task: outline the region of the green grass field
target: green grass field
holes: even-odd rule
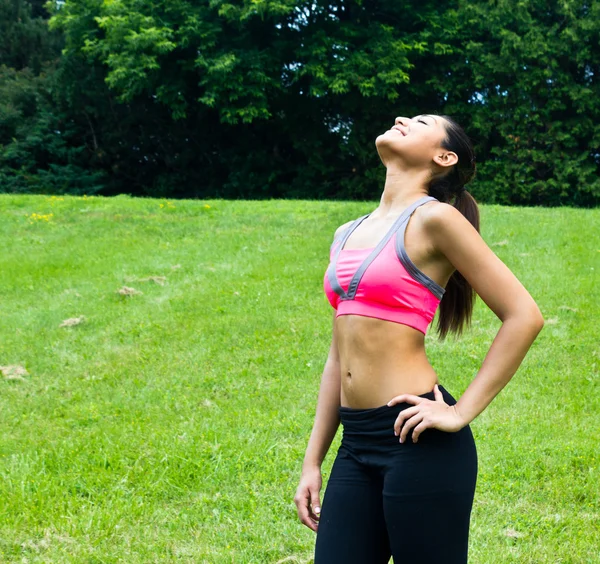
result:
[[[258,201],[203,201],[0,194],[0,425],[0,562],[29,563],[197,562],[206,563],[311,563],[315,534],[299,522],[293,499],[313,421],[321,374],[330,344],[332,310],[321,288],[332,237],[336,227],[375,208],[378,202]],[[482,237],[531,292],[547,322],[510,384],[472,424],[478,448],[480,470],[471,527],[470,562],[477,564],[516,563],[600,563],[600,210],[521,208],[481,205]],[[431,329],[426,338],[427,353],[444,386],[459,397],[477,371],[501,323],[478,298],[471,329],[459,339],[439,343]],[[323,494],[341,435],[341,426],[323,465]]]

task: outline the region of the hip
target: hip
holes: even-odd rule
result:
[[[373,408],[360,409],[340,406],[338,411],[342,428],[342,436],[341,449],[358,458],[377,460],[398,459],[420,459],[447,463],[454,461],[467,464],[475,462],[477,457],[475,441],[469,424],[456,432],[446,432],[433,428],[426,429],[420,434],[418,443],[413,443],[410,433],[402,444],[394,433],[394,424],[399,414],[413,405],[406,403],[391,406],[383,405]],[[447,404],[454,405],[457,401],[443,386],[438,385]],[[435,396],[433,391],[418,395],[434,401]]]

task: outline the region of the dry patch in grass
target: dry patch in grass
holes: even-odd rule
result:
[[[3,375],[5,379],[10,380],[24,380],[23,376],[30,375],[25,368],[19,365],[7,365],[5,366],[0,366],[0,371]]]
[[[69,318],[63,321],[59,326],[60,327],[68,327],[78,325],[84,322],[85,318],[83,315],[79,317]]]
[[[40,553],[48,550],[53,545],[71,545],[75,543],[74,539],[64,534],[59,534],[48,529],[44,530],[44,538],[34,540],[32,539],[28,539],[21,543],[21,546],[24,550],[36,553]],[[22,562],[28,562],[28,559],[23,559]]]
[[[509,537],[510,538],[520,538],[524,536],[524,534],[513,529],[508,528],[504,532],[505,536]]]
[[[116,291],[121,295],[126,296],[130,296],[142,294],[144,293],[131,287],[123,286],[123,287]]]

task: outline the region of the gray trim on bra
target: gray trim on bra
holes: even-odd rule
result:
[[[396,220],[383,238],[360,265],[350,282],[346,293],[339,283],[336,273],[336,268],[339,255],[350,235],[371,213],[367,214],[358,218],[340,235],[341,241],[327,270],[327,277],[331,287],[344,301],[354,299],[359,283],[367,268],[382,250],[393,235],[402,225],[407,223],[414,210],[422,204],[437,199],[430,196],[424,196],[410,205]],[[404,251],[398,257],[409,273],[437,296],[445,290],[416,268]],[[396,244],[397,254],[399,248]],[[402,244],[401,251],[405,248]]]
[[[327,271],[327,275],[331,288],[344,299],[344,298],[348,298],[348,294],[343,290],[336,276],[336,268],[338,257],[343,246],[349,236],[363,220],[367,218],[371,214],[367,214],[358,218],[334,240],[342,239],[336,251]]]
[[[339,240],[343,238],[345,233],[350,229],[351,229],[354,223],[353,221],[353,223],[349,225],[335,236],[330,246],[330,252],[331,252],[334,246]],[[362,217],[357,219],[361,219],[367,216],[362,216]],[[354,220],[357,221],[359,220]]]
[[[404,236],[409,220],[408,216],[396,233],[395,247],[398,258],[410,275],[433,293],[437,298],[441,300],[445,292],[445,288],[439,285],[433,280],[416,267],[416,266],[409,257],[404,246]]]

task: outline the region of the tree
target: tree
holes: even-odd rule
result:
[[[454,115],[474,139],[479,167],[471,190],[480,201],[504,203],[595,206],[600,200],[598,134],[598,42],[600,21],[598,4],[581,0],[466,2],[367,0],[310,1],[300,0],[215,0],[199,2],[188,0],[66,0],[52,4],[51,28],[64,40],[63,54],[46,81],[33,137],[14,128],[17,105],[5,106],[6,124],[3,134],[0,108],[0,170],[23,188],[25,172],[65,190],[97,189],[107,194],[123,192],[174,197],[267,197],[373,199],[381,190],[384,173],[373,142],[400,114],[443,113]],[[14,47],[10,65],[27,58],[25,49]],[[54,131],[61,131],[61,145],[49,143]],[[86,171],[89,179],[76,183],[76,170]],[[49,155],[34,141],[58,149]],[[19,90],[4,82],[9,98]]]

